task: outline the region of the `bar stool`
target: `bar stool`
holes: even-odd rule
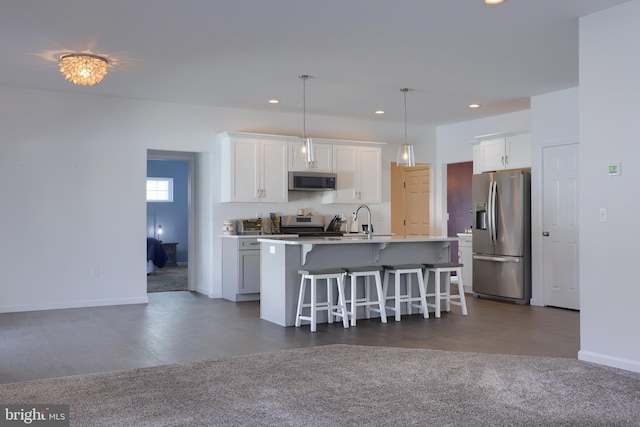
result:
[[[317,312],[326,310],[328,314],[328,323],[333,323],[333,316],[342,317],[344,329],[349,327],[348,317],[345,300],[344,289],[344,283],[345,271],[340,269],[309,270],[301,269],[297,272],[302,275],[301,280],[295,324],[296,327],[300,327],[302,320],[310,321],[310,326],[311,332],[316,332]],[[326,280],[326,301],[317,302],[317,280]],[[307,280],[310,280],[310,303],[304,303],[305,293]],[[338,303],[334,305],[332,279],[336,281],[336,285],[338,290]],[[310,316],[303,316],[302,312],[304,308],[310,308]]]
[[[385,295],[382,289],[381,272],[383,268],[379,266],[366,266],[364,267],[351,267],[343,268],[350,280],[350,298],[346,301],[349,306],[347,311],[351,319],[351,326],[356,326],[357,308],[361,306],[365,308],[365,317],[370,320],[370,311],[379,312],[382,323],[387,323],[385,304]],[[364,286],[364,294],[361,298],[357,298],[357,289],[358,277],[364,278],[361,282]],[[371,300],[371,286],[370,279],[374,277],[377,299]],[[378,308],[370,307],[377,304]]]
[[[441,312],[441,300],[445,300],[447,304],[447,311],[450,311],[450,304],[460,306],[463,315],[467,315],[467,310],[462,277],[462,270],[463,264],[459,263],[431,263],[424,264],[425,270],[425,282],[428,289],[430,273],[434,273],[435,278],[434,293],[427,296],[435,296],[435,304],[428,304],[435,307],[435,316],[439,319]],[[450,284],[454,283],[451,279],[451,275],[454,271],[457,276],[458,295],[452,295],[450,291]],[[449,281],[446,285],[445,291],[442,293],[441,282],[441,273],[449,273]],[[460,300],[458,301],[451,301],[453,300]]]
[[[395,311],[395,321],[401,321],[401,304],[406,302],[407,314],[412,314],[412,307],[420,308],[425,319],[429,317],[426,297],[426,293],[423,276],[423,266],[414,264],[392,266],[384,265],[384,272],[383,290],[386,299],[394,299],[394,306],[385,308]],[[412,294],[412,275],[416,275],[418,280],[419,290],[420,295],[415,297]],[[394,279],[395,289],[394,296],[390,297],[387,295],[389,281],[392,274],[394,275]],[[401,294],[401,276],[406,274],[405,283],[405,294]],[[421,304],[414,304],[418,302]]]

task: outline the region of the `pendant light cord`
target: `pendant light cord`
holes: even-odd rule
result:
[[[405,122],[404,120],[405,141],[405,145],[407,145],[407,97],[407,93],[409,89],[405,88],[401,89],[404,94],[404,116]]]
[[[306,80],[307,80],[309,76],[307,75],[300,75],[299,77],[302,79],[303,83],[303,143],[305,139],[306,141]]]
[[[407,136],[407,92],[411,90],[412,89],[406,88],[401,88],[400,91],[403,92],[404,96],[404,116],[405,136],[405,140],[404,142],[405,146],[408,145]]]

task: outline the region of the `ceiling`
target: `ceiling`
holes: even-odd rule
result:
[[[413,89],[407,95],[407,121],[417,125],[439,125],[528,109],[530,96],[578,86],[578,18],[629,1],[625,0],[508,0],[499,6],[486,6],[479,0],[275,0],[9,0],[0,4],[0,86],[102,95],[242,109],[289,112],[302,112],[302,73],[314,76],[306,82],[306,113],[394,123],[404,122],[404,102],[400,87]],[[72,85],[58,72],[57,60],[62,53],[84,51],[108,57],[111,64],[107,77],[97,85],[90,87]],[[468,109],[470,102],[482,104],[480,109]],[[276,106],[267,103],[272,97],[281,100]],[[378,108],[387,112],[383,116],[373,114]]]

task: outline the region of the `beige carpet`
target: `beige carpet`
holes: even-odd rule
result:
[[[0,403],[46,403],[71,404],[72,426],[421,426],[640,426],[640,374],[568,359],[453,352],[434,350],[338,345],[324,346],[119,372],[77,376],[0,385]]]

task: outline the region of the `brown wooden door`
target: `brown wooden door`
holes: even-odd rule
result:
[[[405,235],[428,235],[430,230],[429,217],[429,199],[430,195],[429,168],[424,169],[408,169],[404,171],[404,177],[405,187],[404,191],[405,195],[404,199],[405,203]]]
[[[398,166],[391,162],[391,232],[397,235],[428,235],[430,231],[430,166],[426,164],[420,164],[411,168]]]

